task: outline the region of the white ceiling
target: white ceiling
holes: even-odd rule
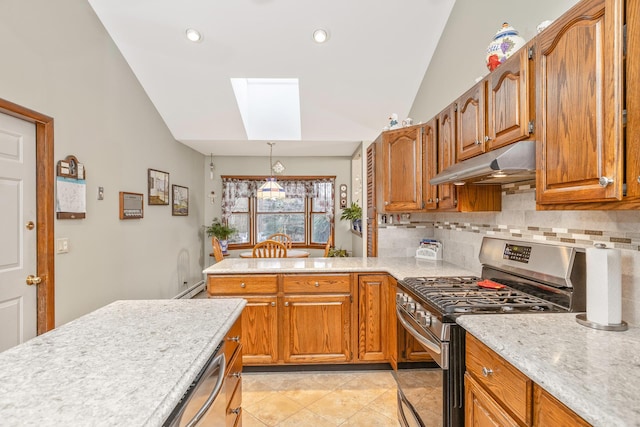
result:
[[[205,155],[268,155],[267,141],[248,141],[229,78],[299,78],[302,141],[277,141],[273,153],[279,156],[350,156],[360,141],[372,141],[387,123],[389,115],[396,112],[402,120],[408,113],[455,0],[328,0],[322,1],[288,0],[88,0],[176,139]],[[312,42],[312,32],[318,28],[328,29],[330,40],[322,45]],[[203,34],[204,40],[198,44],[188,41],[185,36],[186,28],[195,28]]]

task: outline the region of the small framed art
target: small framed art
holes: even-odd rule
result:
[[[177,185],[172,185],[172,216],[188,216],[189,200],[189,188]]]
[[[169,173],[152,169],[148,169],[148,205],[169,205]]]

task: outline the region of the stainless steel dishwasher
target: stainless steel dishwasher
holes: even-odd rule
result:
[[[162,426],[171,427],[218,426],[225,425],[226,409],[226,397],[223,385],[226,363],[224,351],[224,342],[221,342],[214,353],[210,358]]]

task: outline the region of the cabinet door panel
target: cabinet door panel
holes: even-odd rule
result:
[[[587,427],[591,425],[588,423],[539,386],[535,384],[534,389],[534,402],[533,425],[535,427],[555,426],[578,427]]]
[[[438,115],[438,172],[442,171],[456,162],[456,129],[455,106],[451,105]],[[456,190],[454,184],[442,184],[437,186],[438,196],[438,209],[453,209],[456,205]]]
[[[438,194],[438,187],[430,184],[429,180],[435,176],[438,172],[438,151],[437,128],[437,120],[434,118],[426,123],[423,128],[423,173],[424,177],[423,188],[423,194],[424,204],[426,209],[435,209],[439,206],[437,200]]]
[[[491,150],[525,138],[529,135],[528,127],[529,115],[529,95],[528,48],[523,48],[490,74],[488,78],[488,109],[487,113],[488,133],[487,149]]]
[[[465,376],[465,425],[476,427],[518,427],[519,425],[489,394],[485,392],[481,386],[467,373]]]
[[[278,354],[277,299],[274,295],[273,297],[243,297],[248,300],[242,314],[242,326],[243,362],[245,365],[252,364],[269,364],[278,362]]]
[[[359,277],[358,286],[358,304],[359,308],[358,317],[358,360],[365,361],[383,361],[387,360],[387,348],[388,348],[386,331],[387,327],[387,304],[388,298],[387,279],[387,275],[366,275]]]
[[[382,140],[382,153],[383,171],[382,176],[383,198],[382,203],[385,211],[413,211],[422,209],[422,150],[421,127],[412,127],[385,133]]]
[[[563,203],[578,201],[616,200],[622,198],[623,170],[622,94],[622,0],[591,0],[582,2],[540,34],[537,43],[537,120],[540,125],[537,133],[539,140],[537,158],[540,169],[537,180],[537,191],[538,203]],[[614,180],[611,184],[604,186],[599,185],[600,177]]]
[[[350,295],[311,295],[307,296],[285,296],[284,301],[284,361],[295,363],[346,362],[351,360],[350,339],[351,321],[350,323],[351,308]]]
[[[483,80],[458,99],[457,104],[457,148],[456,152],[457,160],[460,161],[482,153],[485,151],[484,139],[485,135],[485,88],[486,82]]]

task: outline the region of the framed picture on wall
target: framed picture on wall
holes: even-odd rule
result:
[[[148,169],[148,205],[169,205],[169,173],[152,169]]]
[[[188,198],[189,191],[188,187],[185,187],[177,185],[172,185],[172,195],[173,199],[172,206],[172,216],[187,216],[188,212],[189,196]]]

